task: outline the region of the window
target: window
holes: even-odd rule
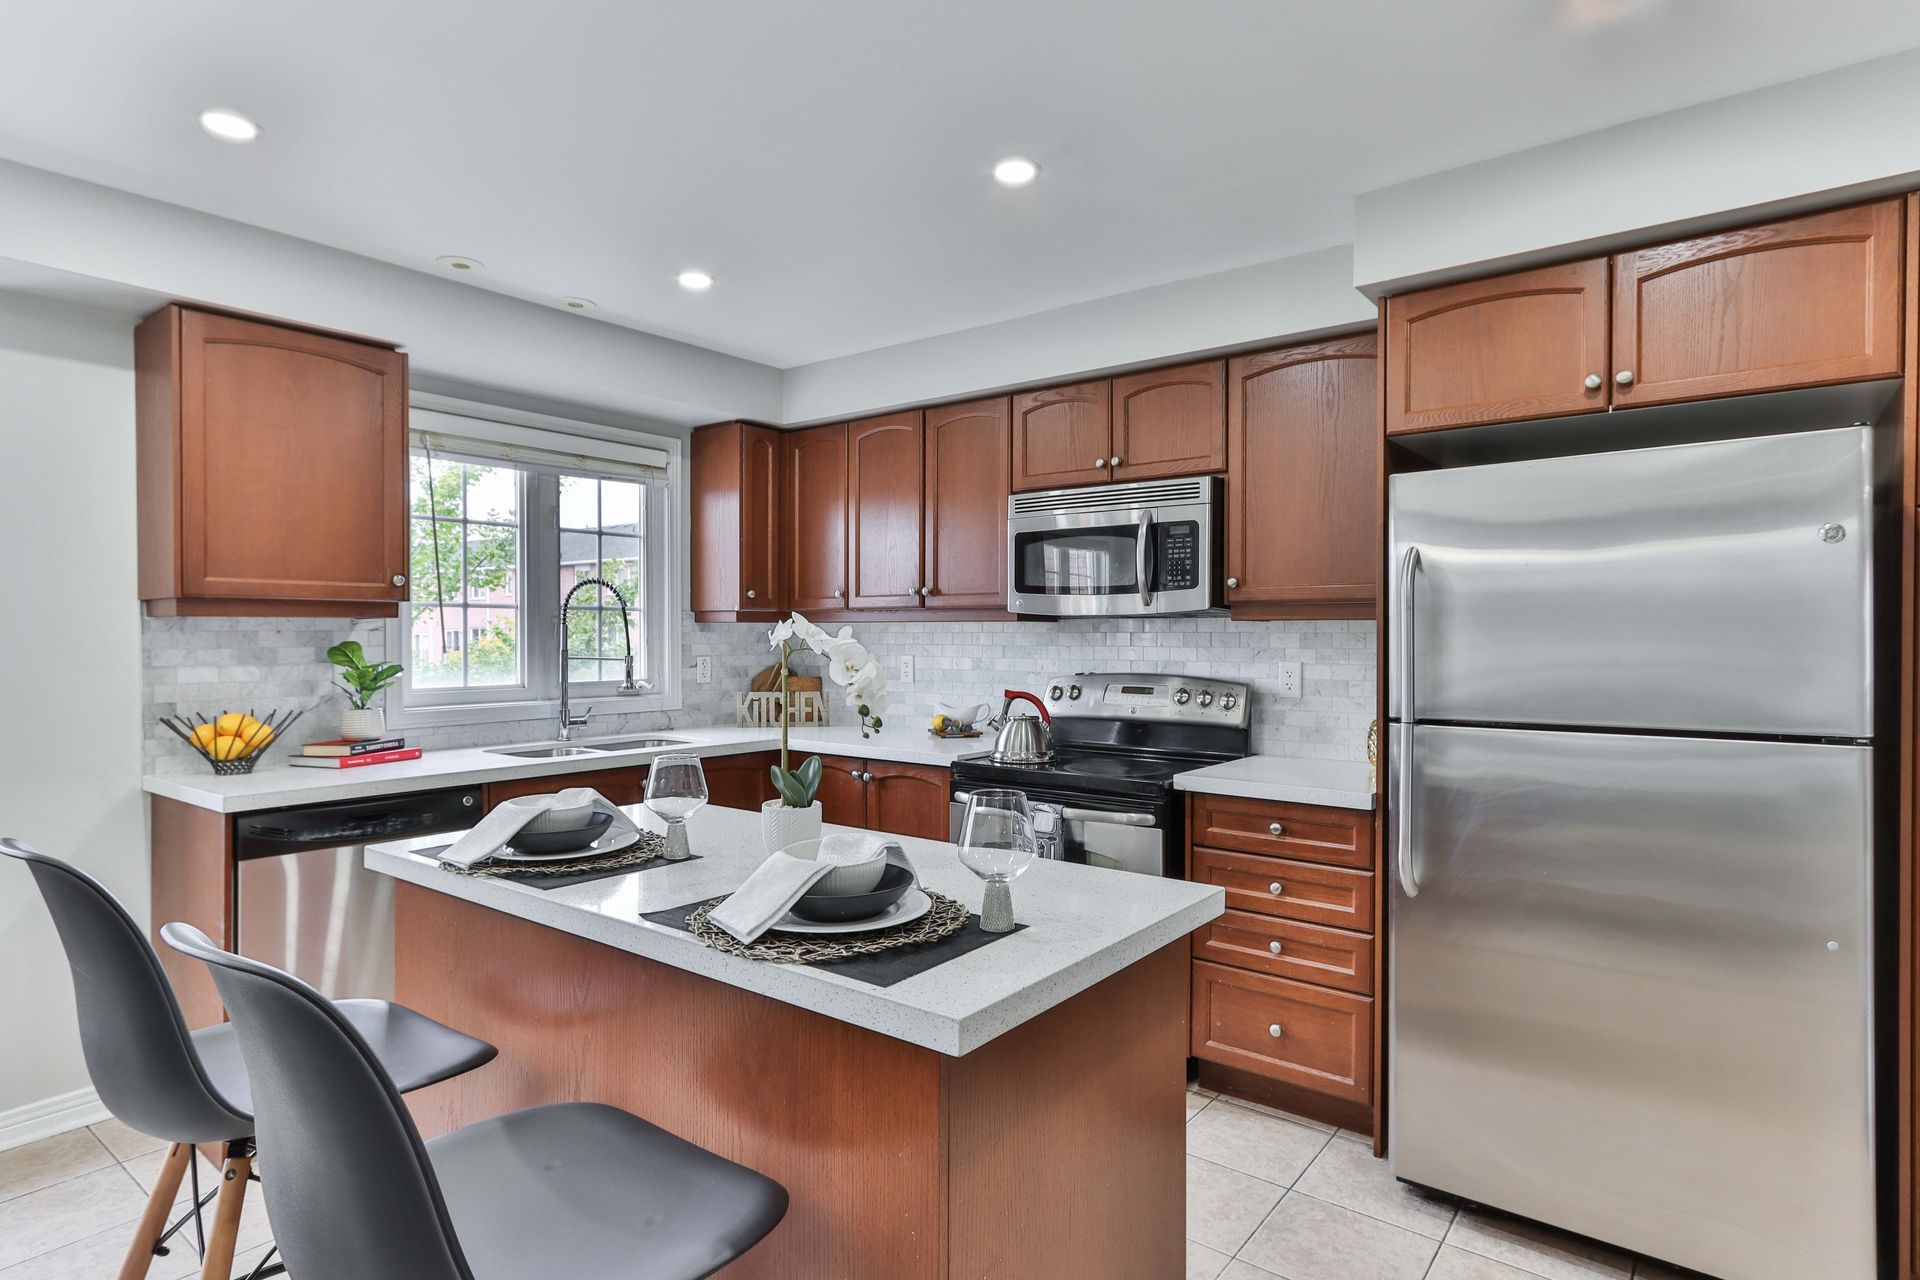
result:
[[[559,693],[561,644],[557,622],[564,596],[589,578],[611,586],[585,586],[574,595],[564,644],[576,705],[598,699],[604,712],[677,708],[679,633],[671,507],[680,458],[680,442],[570,423],[461,405],[457,414],[415,401],[410,476],[412,598],[390,632],[389,652],[408,654],[408,668],[386,707],[395,727],[537,717],[551,714]],[[613,699],[625,676],[629,645],[642,696]]]

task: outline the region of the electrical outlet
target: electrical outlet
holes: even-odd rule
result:
[[[1302,697],[1302,663],[1295,661],[1284,661],[1279,664],[1279,680],[1278,697],[1296,699]]]
[[[696,658],[695,678],[697,684],[710,684],[712,680],[712,657],[708,655],[701,655]]]
[[[911,684],[914,680],[914,660],[912,655],[903,655],[898,660],[897,674],[899,682],[903,684]]]

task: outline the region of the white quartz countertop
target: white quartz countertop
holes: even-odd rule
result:
[[[1184,773],[1175,777],[1175,788],[1187,791],[1370,811],[1376,806],[1370,779],[1370,766],[1365,763],[1268,755],[1257,755]]]
[[[712,726],[623,733],[617,739],[656,737],[676,740],[671,746],[548,759],[529,759],[499,754],[499,747],[429,749],[419,760],[336,770],[267,763],[250,774],[222,777],[207,773],[148,775],[142,782],[146,792],[217,812],[232,813],[367,798],[510,779],[558,775],[642,764],[661,754],[678,753],[711,757],[778,749],[778,732],[760,727]],[[884,729],[863,739],[857,726],[796,727],[789,743],[798,753],[846,756],[945,767],[957,758],[990,750],[991,738],[936,739],[923,728],[902,725]],[[577,735],[572,745],[593,748],[596,739]]]
[[[822,968],[755,961],[716,952],[687,932],[643,920],[642,914],[720,896],[735,889],[765,858],[757,813],[709,806],[691,816],[688,833],[695,860],[550,890],[490,878],[456,875],[412,849],[447,844],[445,835],[367,847],[364,861],[372,870],[945,1054],[962,1056],[1219,917],[1225,907],[1222,888],[1054,861],[1038,860],[1013,883],[1014,915],[1027,928],[884,988]],[[898,837],[926,887],[962,901],[978,912],[984,884],[959,863],[953,844]],[[642,825],[658,831],[661,823],[642,806],[628,809]]]

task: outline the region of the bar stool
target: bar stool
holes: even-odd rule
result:
[[[198,929],[174,922],[161,930],[166,944],[208,963],[234,1023],[254,1085],[260,1134],[275,1155],[265,1192],[279,1245],[294,1276],[394,1280],[700,1280],[745,1254],[782,1220],[789,1200],[781,1185],[617,1108],[584,1102],[542,1106],[484,1120],[423,1144],[391,1080],[356,1026],[303,981],[270,966],[220,950]]]
[[[94,1086],[108,1110],[126,1125],[171,1144],[118,1278],[144,1280],[154,1256],[164,1254],[171,1238],[191,1221],[197,1226],[205,1280],[229,1280],[236,1238],[256,1150],[252,1090],[231,1022],[189,1032],[154,947],[117,899],[92,877],[15,839],[0,837],[0,853],[26,863],[54,920],[72,972],[84,1057]],[[400,1006],[379,1000],[343,1000],[330,1005],[370,1048],[403,1092],[444,1080],[489,1062],[496,1048]],[[220,1146],[224,1153],[222,1182],[202,1197],[193,1152],[198,1145]],[[169,1227],[166,1223],[173,1197],[191,1168],[194,1206]],[[211,1235],[203,1228],[199,1212],[218,1196]],[[283,1268],[261,1264],[254,1276],[276,1274]],[[273,1151],[276,1166],[287,1154]]]

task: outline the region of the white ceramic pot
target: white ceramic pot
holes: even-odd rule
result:
[[[805,809],[788,808],[779,798],[763,803],[761,813],[761,825],[765,850],[770,854],[788,846],[802,841],[819,839],[822,828],[822,805],[817,800]]]
[[[342,739],[357,741],[371,740],[384,736],[384,713],[381,707],[357,708],[348,707],[340,712],[339,732]]]

